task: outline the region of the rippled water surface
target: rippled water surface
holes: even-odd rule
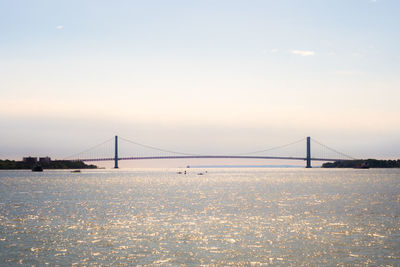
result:
[[[77,265],[153,265],[172,266],[184,264],[189,265],[293,265],[350,265],[355,266],[400,265],[400,170],[388,169],[353,170],[299,169],[209,169],[205,175],[197,175],[198,170],[190,169],[187,175],[177,174],[175,169],[138,169],[132,170],[98,170],[75,173],[64,171],[46,171],[42,173],[33,173],[29,171],[0,171],[0,265]]]

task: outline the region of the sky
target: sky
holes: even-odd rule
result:
[[[47,155],[58,158],[78,152],[117,135],[139,142],[167,149],[195,153],[236,153],[262,149],[294,141],[309,136],[356,158],[400,158],[400,33],[400,2],[396,0],[323,0],[238,1],[232,0],[172,1],[44,1],[2,0],[0,6],[0,158],[18,158],[28,155]]]

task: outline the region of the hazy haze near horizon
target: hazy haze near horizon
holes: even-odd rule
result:
[[[311,136],[339,150],[356,157],[399,158],[400,142],[400,59],[397,51],[400,46],[399,21],[400,2],[395,0],[321,1],[284,1],[44,1],[1,1],[0,6],[0,140],[0,158],[17,158],[26,154],[60,157],[82,150],[117,134],[141,142],[169,149],[197,153],[233,153],[261,149],[294,141],[306,136]]]

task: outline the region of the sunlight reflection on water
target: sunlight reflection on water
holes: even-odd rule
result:
[[[399,217],[400,211],[400,170],[379,169],[361,170],[287,169],[209,169],[205,175],[198,177],[196,169],[191,169],[187,175],[176,174],[176,170],[141,169],[137,170],[97,170],[74,173],[63,171],[46,171],[42,173],[34,173],[26,171],[0,171],[0,265],[26,264],[31,265],[57,264],[64,265],[206,265],[210,264],[225,265],[229,264],[258,266],[265,265],[400,265],[400,258],[398,252],[400,241]]]

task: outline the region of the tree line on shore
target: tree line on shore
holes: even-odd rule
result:
[[[371,159],[368,159],[364,160],[347,160],[331,162],[323,163],[322,167],[325,168],[358,168],[362,167],[375,168],[400,168],[400,159],[396,160],[383,160]]]
[[[59,160],[55,160],[53,161],[40,163],[41,166],[45,169],[93,169],[98,167],[95,165],[90,165],[86,164],[82,161],[75,161]],[[0,169],[32,169],[35,164],[36,163],[30,163],[21,161],[7,160],[0,160]]]

